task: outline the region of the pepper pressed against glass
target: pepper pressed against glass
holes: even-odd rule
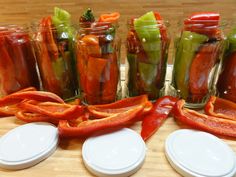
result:
[[[76,30],[72,25],[70,21],[70,14],[64,10],[59,8],[55,7],[53,16],[43,17],[39,22],[34,24],[31,26],[32,32],[32,37],[34,45],[34,49],[37,61],[39,68],[40,75],[42,82],[42,86],[44,90],[52,92],[58,95],[64,99],[67,99],[75,96],[78,92],[78,88],[76,80],[75,57],[75,44]]]
[[[154,100],[160,96],[160,91],[164,85],[166,69],[168,48],[169,44],[169,38],[167,34],[167,26],[158,12],[153,12],[151,11],[138,18],[131,19],[129,23],[129,29],[126,42],[127,48],[127,60],[129,65],[128,74],[128,84],[127,82],[128,90],[128,96],[135,96],[143,94],[148,94],[150,100]]]
[[[170,88],[173,95],[177,96],[186,100],[186,106],[194,108],[201,107],[205,104],[208,98],[216,93],[216,82],[218,78],[218,72],[220,64],[221,59],[224,51],[225,42],[223,34],[219,22],[220,16],[218,13],[208,12],[201,13],[194,13],[188,18],[184,20],[183,27],[181,35],[175,42],[175,47],[176,49],[174,65],[172,77],[172,82]]]

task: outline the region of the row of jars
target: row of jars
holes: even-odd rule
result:
[[[69,99],[77,96],[81,97],[84,102],[90,104],[100,104],[109,103],[121,98],[120,67],[120,49],[121,43],[118,37],[117,32],[118,27],[117,23],[101,22],[84,23],[80,25],[78,30],[69,23],[67,16],[58,15],[43,18],[37,23],[30,26],[30,33],[22,27],[12,25],[0,27],[0,97],[4,96],[13,92],[29,86],[33,86],[37,88],[53,92],[65,99]],[[175,41],[175,57],[172,77],[172,81],[168,88],[167,94],[177,96],[186,100],[189,107],[200,107],[205,103],[209,96],[217,94],[224,98],[236,102],[236,31],[234,28],[226,38],[223,33],[219,25],[219,14],[215,13],[198,13],[191,16],[183,22],[180,34]],[[132,19],[129,23],[129,28],[126,42],[128,69],[127,78],[128,96],[135,96],[143,94],[148,94],[150,100],[154,100],[164,94],[165,77],[167,65],[168,51],[170,40],[166,23],[158,13],[149,12],[138,18]],[[37,73],[41,76],[38,78]]]

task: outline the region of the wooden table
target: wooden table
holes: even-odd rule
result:
[[[94,176],[88,172],[83,164],[81,153],[82,145],[84,140],[76,139],[61,139],[58,148],[54,154],[47,159],[34,166],[30,168],[18,171],[11,171],[0,169],[0,177],[51,177],[76,177],[74,176],[83,177]],[[152,136],[150,140],[146,143],[147,147],[147,152],[145,162],[142,167],[138,172],[133,175],[135,177],[176,177],[180,176],[170,165],[167,160],[165,156],[164,149],[164,144],[167,137],[170,133],[178,129],[183,128],[188,128],[178,124],[171,116],[159,130],[156,134]],[[0,118],[0,136],[6,133],[10,130],[24,123],[20,121],[13,117],[9,117],[7,118]],[[236,140],[231,140],[223,139],[232,149],[236,152]],[[139,132],[141,127],[140,123],[137,123],[131,127],[131,128]]]

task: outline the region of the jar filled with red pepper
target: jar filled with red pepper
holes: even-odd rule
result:
[[[224,55],[222,69],[217,85],[218,90],[220,97],[236,102],[236,28],[233,28],[227,37],[227,44],[226,51]]]
[[[120,41],[117,35],[117,31],[118,27],[117,21],[119,17],[119,13],[104,14],[96,21],[90,9],[88,9],[80,19],[80,26],[79,33],[77,39],[77,67],[78,79],[80,90],[81,96],[83,101],[88,104],[102,104],[109,103],[113,102],[121,97],[120,82]]]
[[[25,27],[14,25],[5,25],[0,27],[0,98],[14,92],[30,86],[37,88],[39,88],[39,83],[38,76],[36,70],[36,61],[33,53],[31,40],[29,34],[29,30]]]
[[[165,81],[165,76],[166,72],[168,51],[169,43],[169,37],[167,33],[167,23],[165,23],[159,13],[151,11],[138,18],[132,19],[129,23],[129,29],[127,39],[127,59],[129,67],[128,72],[128,95],[132,97],[143,94],[148,94],[149,99],[153,100],[158,98],[161,94],[160,92],[164,85]]]
[[[48,16],[43,18],[38,22],[32,25],[32,37],[34,46],[34,50],[39,68],[40,76],[42,82],[42,86],[43,90],[52,92],[56,94],[64,99],[68,99],[73,97],[77,95],[78,89],[76,77],[75,58],[75,47],[76,29],[71,25],[70,18],[70,14],[63,9],[55,8],[53,16]]]
[[[186,106],[194,108],[202,107],[206,102],[210,95],[214,95],[216,92],[216,84],[218,76],[221,60],[223,53],[225,41],[219,22],[220,22],[220,15],[217,13],[212,13],[194,13],[188,18],[184,20],[183,26],[180,37],[176,39],[175,44],[176,49],[171,88],[172,94],[186,100]]]

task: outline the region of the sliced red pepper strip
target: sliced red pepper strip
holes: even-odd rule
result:
[[[84,106],[66,104],[64,103],[45,102],[27,101],[23,101],[18,105],[20,108],[29,112],[36,113],[48,116],[52,118],[59,119],[64,119],[68,120],[71,119],[75,119],[82,115],[84,112]]]
[[[50,92],[38,91],[19,91],[21,92],[16,92],[6,96],[0,99],[0,106],[4,106],[18,103],[23,100],[26,99],[40,101],[48,101],[55,102],[64,103],[64,102],[60,97],[55,94]]]
[[[225,99],[220,98],[213,96],[212,95],[206,104],[204,108],[206,113],[207,114],[213,116],[222,118],[229,119],[236,121],[236,103],[230,101]]]
[[[174,97],[169,96],[165,96],[156,100],[152,109],[152,110],[143,117],[142,126],[141,135],[144,141],[145,141],[153,135],[160,127],[167,118],[169,115],[173,107],[177,101],[178,99]]]
[[[0,117],[13,116],[19,111],[19,109],[17,105],[18,104],[13,104],[11,105],[1,106],[0,109]],[[37,90],[33,87],[29,87],[24,89],[17,91],[19,92],[29,91],[33,91]]]
[[[167,27],[165,25],[161,16],[158,12],[154,12],[154,14],[158,24],[160,25],[158,26],[160,30],[162,40],[164,41],[168,41],[167,31]]]
[[[107,54],[106,56],[102,56],[108,60],[106,67],[105,66],[103,74],[104,78],[104,82],[102,84],[102,99],[101,103],[105,104],[106,103],[110,103],[115,101],[116,99],[117,91],[119,76],[119,71],[118,64],[116,56],[116,53],[112,53],[114,54]]]
[[[112,22],[110,23],[115,22],[117,22],[120,17],[120,13],[116,12],[113,12],[115,13],[105,14],[100,15],[99,20],[97,21],[102,22]]]
[[[198,52],[193,60],[190,68],[189,83],[189,91],[191,95],[191,101],[196,102],[203,99],[203,98],[208,92],[210,88],[208,88],[208,82],[210,74],[210,73],[216,62],[220,53],[220,47],[221,49],[220,43],[216,42],[214,43],[208,43],[203,45]]]
[[[84,121],[79,124],[76,126],[72,126],[65,120],[60,120],[58,126],[59,134],[64,137],[86,137],[98,132],[99,131],[104,131],[116,128],[120,128],[131,124],[135,122],[135,117],[143,111],[144,105],[139,105],[141,106],[138,106],[133,109],[128,110],[119,114],[112,115],[112,116],[101,119]]]
[[[141,95],[139,96],[126,98],[121,100],[119,100],[113,103],[100,105],[92,105],[87,107],[89,108],[95,106],[96,108],[109,109],[109,108],[114,109],[127,107],[140,104],[146,103],[148,100],[148,99],[147,95]]]
[[[55,32],[55,28],[52,24],[52,21],[50,15],[49,17],[45,17],[47,18],[43,21],[44,23],[45,31],[46,35],[46,39],[47,43],[48,51],[51,55],[52,57],[52,59],[57,60],[59,55],[58,48],[53,35],[53,29]]]
[[[220,14],[219,13],[211,12],[201,12],[197,13],[194,13],[188,18],[184,21],[185,26],[185,30],[187,30],[198,33],[207,35],[210,37],[215,37],[220,36],[220,32],[221,34],[219,27]]]
[[[45,115],[40,114],[36,113],[32,113],[24,110],[22,111],[18,111],[15,115],[18,119],[28,123],[33,122],[49,122],[54,124],[58,124],[59,121],[58,120]]]
[[[180,121],[181,122],[190,126],[194,128],[203,130],[211,133],[228,136],[235,137],[236,137],[236,121],[228,120],[213,116],[209,116],[190,109],[184,108],[185,101],[183,100],[179,100],[175,105],[173,109],[174,117]]]
[[[19,111],[19,107],[18,109],[17,104],[12,104],[14,105],[4,106],[0,107],[0,117],[13,116]]]
[[[119,108],[100,108],[95,106],[97,105],[93,106],[89,106],[87,107],[89,114],[93,117],[98,118],[102,118],[112,116],[112,115],[121,113],[127,111],[127,110],[132,109],[138,106],[143,103],[139,103],[141,104],[138,104],[131,106]],[[142,115],[143,115],[149,112],[152,108],[152,103],[149,101],[147,101],[142,113]]]
[[[100,98],[102,93],[101,92],[101,88],[102,74],[107,63],[107,60],[102,58],[98,58],[90,57],[88,59],[87,71],[86,80],[86,97],[88,104],[97,104],[101,101]]]

